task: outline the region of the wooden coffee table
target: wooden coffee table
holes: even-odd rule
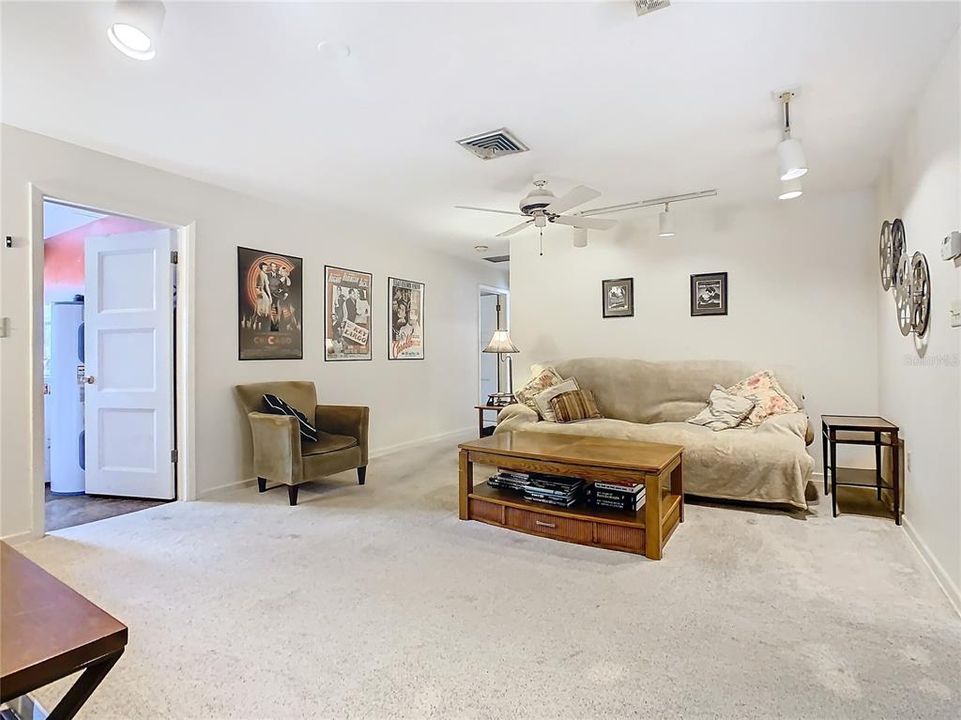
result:
[[[663,547],[683,518],[682,446],[573,435],[525,432],[499,434],[459,445],[459,517],[463,520],[474,520],[530,534],[586,545],[643,554],[652,559],[661,560]],[[515,471],[544,473],[577,477],[589,482],[612,479],[646,483],[646,504],[637,512],[599,509],[580,503],[569,508],[556,507],[527,500],[521,494],[488,486],[486,482],[475,486],[473,480],[473,463],[478,463]]]
[[[68,720],[76,714],[124,652],[128,637],[127,627],[6,544],[0,541],[0,601],[2,605],[0,616],[0,702],[11,701],[43,686],[80,671],[80,675],[49,715],[47,720]]]

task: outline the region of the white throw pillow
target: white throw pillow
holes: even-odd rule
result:
[[[556,422],[556,417],[550,402],[553,398],[565,392],[571,392],[579,389],[576,380],[572,377],[558,384],[550,387],[540,392],[534,396],[534,401],[537,407],[538,412],[545,421],[552,422]]]
[[[751,413],[755,406],[755,402],[751,399],[732,394],[719,385],[715,385],[710,395],[708,406],[697,415],[691,418],[687,422],[708,427],[714,431],[735,428]]]

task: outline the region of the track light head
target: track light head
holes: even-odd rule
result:
[[[582,248],[588,246],[588,232],[586,228],[581,228],[573,227],[573,247],[578,248]]]
[[[107,29],[107,36],[113,46],[128,57],[139,60],[149,60],[154,58],[165,15],[165,5],[158,0],[116,0],[113,20]]]
[[[673,216],[669,213],[669,204],[665,202],[665,209],[659,215],[659,237],[672,237],[676,235]]]
[[[781,191],[779,195],[779,200],[788,200],[795,199],[803,195],[803,190],[800,177],[797,177],[790,180],[782,181]]]

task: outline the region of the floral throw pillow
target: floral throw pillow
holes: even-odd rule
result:
[[[775,415],[799,412],[798,406],[782,388],[773,374],[768,371],[760,371],[727,389],[728,393],[752,400],[756,404],[745,420],[741,423],[742,427],[756,427],[767,418]]]
[[[539,414],[538,408],[534,399],[536,395],[548,388],[561,383],[564,379],[551,367],[546,367],[538,373],[527,383],[521,388],[515,392],[515,397],[518,402],[526,405]]]

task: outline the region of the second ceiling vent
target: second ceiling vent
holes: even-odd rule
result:
[[[459,140],[456,142],[479,158],[487,160],[524,152],[530,149],[508,130],[504,127],[500,129],[483,133]]]

